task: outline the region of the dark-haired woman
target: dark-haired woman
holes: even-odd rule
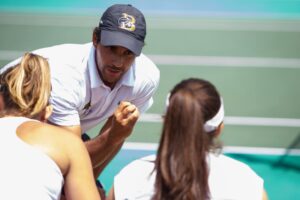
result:
[[[210,82],[200,79],[188,79],[182,81],[173,88],[168,99],[168,105],[164,119],[163,128],[157,155],[148,156],[132,162],[123,169],[114,179],[114,186],[109,195],[109,199],[114,199],[119,200],[123,199],[156,200],[204,200],[209,199],[252,200],[261,200],[267,198],[264,191],[263,180],[256,173],[245,164],[221,154],[216,153],[216,148],[215,141],[222,131],[223,127],[224,111],[223,101],[215,87]]]

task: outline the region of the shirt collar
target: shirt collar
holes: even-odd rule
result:
[[[95,49],[93,45],[92,46],[90,52],[88,63],[89,73],[91,88],[94,88],[99,87],[103,85],[105,85],[102,80],[98,72],[95,60]],[[135,76],[135,66],[136,68],[135,60],[129,69],[122,77],[118,82],[116,85],[116,87],[120,87],[123,85],[127,86],[132,87],[134,86]]]
[[[135,61],[134,61],[131,66],[128,70],[123,76],[120,81],[119,81],[121,85],[123,85],[127,86],[132,87],[134,86],[135,76],[135,70],[136,64],[135,66]]]

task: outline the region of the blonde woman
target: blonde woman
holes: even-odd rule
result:
[[[20,63],[15,66],[8,69],[0,75],[0,124],[1,130],[0,153],[1,160],[0,171],[0,198],[17,200],[21,199],[46,200],[53,200],[60,199],[61,191],[63,186],[67,200],[99,200],[100,198],[94,180],[91,163],[88,153],[81,139],[73,134],[61,128],[44,123],[50,115],[52,109],[48,102],[51,90],[49,63],[42,57],[34,54],[26,53],[22,58]]]

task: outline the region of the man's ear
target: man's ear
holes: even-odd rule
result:
[[[222,122],[217,128],[215,131],[215,137],[219,137],[221,134],[224,128],[224,123]]]
[[[4,109],[4,102],[2,94],[0,92],[0,111]]]
[[[44,110],[42,113],[40,117],[40,121],[45,122],[47,122],[48,118],[51,116],[53,109],[52,105],[48,105]]]
[[[93,44],[93,45],[96,49],[98,42],[99,39],[97,38],[100,36],[97,36],[97,31],[95,30],[94,29],[92,38]]]

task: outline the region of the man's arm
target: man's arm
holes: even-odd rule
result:
[[[110,145],[108,143],[107,138],[110,131],[109,129],[111,125],[112,119],[114,117],[110,117],[100,131],[98,136],[90,140],[84,142],[86,147],[88,151],[92,162],[95,179],[99,178],[98,177],[105,167],[117,153],[121,147],[123,143],[119,143],[121,144],[116,146],[114,144]],[[70,131],[79,137],[81,137],[81,127],[80,125],[74,126],[62,126],[56,125],[66,130]],[[55,125],[54,123],[49,122],[47,123]],[[109,146],[108,148],[106,147]]]
[[[139,112],[137,107],[128,102],[121,102],[117,109],[115,111],[113,115],[106,122],[101,130],[100,129],[99,135],[92,139],[85,142],[86,147],[90,155],[94,171],[95,178],[97,178],[104,168],[108,164],[121,148],[126,138],[130,135],[139,116]],[[72,132],[80,137],[81,137],[81,128],[78,124],[78,126],[60,126],[63,128]]]
[[[121,103],[114,113],[112,117],[109,118],[103,127],[100,131],[98,136],[86,142],[86,146],[90,154],[92,161],[96,178],[98,176],[104,168],[112,159],[115,156],[122,146],[126,138],[130,135],[139,116],[139,112],[137,107],[128,102],[121,102]]]

